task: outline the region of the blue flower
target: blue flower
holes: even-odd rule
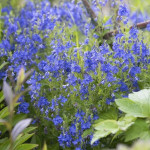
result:
[[[58,99],[58,101],[59,99],[61,103],[65,103],[68,99],[61,95],[60,95]],[[63,105],[62,104],[62,106],[63,106]]]
[[[73,124],[71,125],[69,130],[72,135],[74,136],[76,133],[76,128],[75,124]]]
[[[28,114],[29,113],[28,106],[29,108],[29,103],[25,102],[21,102],[23,103],[19,104],[18,111],[18,113],[23,113]]]
[[[142,72],[141,71],[140,67],[133,66],[131,69],[130,67],[129,74],[133,77],[137,76],[135,75]]]
[[[137,39],[138,35],[138,30],[135,28],[131,28],[129,32],[130,33],[130,37],[134,39]]]
[[[149,32],[150,30],[150,22],[148,25],[147,23],[147,28],[146,28]]]
[[[67,80],[66,78],[66,83],[67,81],[70,85],[75,86],[77,81],[77,79],[74,74],[69,74]]]
[[[46,107],[50,104],[50,101],[49,103],[45,97],[40,97],[38,101],[38,104],[37,105],[39,108]]]
[[[84,80],[83,78],[82,82],[83,85],[87,85],[92,82],[93,82],[93,81],[92,77],[88,74],[84,74]]]
[[[53,122],[55,126],[56,124],[56,126],[60,124],[62,124],[63,120],[58,114],[54,119],[53,117]]]
[[[42,41],[41,37],[37,34],[33,34],[32,37],[33,41],[35,41],[41,43],[42,43]]]
[[[129,14],[129,12],[126,6],[125,5],[121,5],[119,6],[118,15],[121,16],[128,16]]]
[[[81,72],[81,67],[75,63],[73,63],[72,62],[71,67],[72,72],[76,72],[79,73]]]
[[[128,91],[128,86],[122,81],[118,82],[119,85],[120,83],[120,91],[125,92],[123,91]]]

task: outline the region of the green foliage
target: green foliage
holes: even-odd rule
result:
[[[145,117],[149,118],[150,116],[150,89],[145,89],[138,92],[135,92],[131,94],[128,95],[129,99],[123,98],[125,99],[118,99],[115,101],[118,106],[120,110],[128,114],[132,115],[136,117],[140,117],[145,118]]]
[[[36,129],[33,127],[26,128],[30,123],[32,119],[28,118],[29,119],[25,119],[26,117],[26,115],[16,114],[14,113],[15,109],[15,107],[20,103],[16,103],[19,98],[25,92],[20,92],[21,87],[25,80],[32,72],[25,74],[23,67],[19,73],[17,80],[17,84],[14,92],[7,82],[4,82],[3,88],[4,96],[2,92],[0,94],[0,102],[3,102],[4,98],[8,106],[4,107],[0,112],[0,129],[2,133],[0,141],[0,149],[3,150],[30,150],[38,146],[37,144],[23,144],[27,141],[35,134],[31,132]],[[2,69],[6,63],[5,63],[0,66],[0,69]],[[8,131],[10,136],[8,139],[7,134],[8,136],[7,130]],[[3,125],[6,127],[5,129],[3,126]]]
[[[94,129],[96,130],[94,133],[93,140],[92,138],[91,144],[92,144],[99,139],[105,137],[110,134],[115,134],[119,132],[120,134],[120,131],[124,131],[128,129],[132,124],[134,124],[135,117],[131,116],[126,116],[117,121],[115,120],[105,120],[101,121],[98,123],[94,125]]]
[[[116,99],[115,101],[118,106],[119,109],[127,114],[125,117],[121,117],[118,121],[114,120],[107,120],[109,119],[104,120],[100,120],[94,125],[93,125],[95,130],[93,138],[91,144],[92,144],[99,139],[105,137],[110,134],[124,133],[124,137],[125,141],[126,142],[137,139],[137,138],[144,139],[150,139],[150,130],[149,132],[150,122],[149,120],[150,116],[150,93],[150,89],[145,89],[138,92],[136,92],[129,94],[128,98]]]

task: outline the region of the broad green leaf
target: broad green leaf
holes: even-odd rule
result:
[[[128,128],[135,123],[133,122],[137,119],[135,117],[126,115],[124,118],[120,119],[117,123],[120,129],[120,130],[124,131],[128,129]]]
[[[117,112],[116,108],[112,107],[110,109],[105,112],[103,112],[100,114],[100,118],[105,120],[108,119],[117,120],[118,116],[118,110]]]
[[[36,144],[23,144],[18,146],[14,149],[17,150],[31,150],[39,145]]]
[[[91,144],[92,144],[99,139],[105,137],[110,134],[122,133],[119,131],[123,131],[126,130],[135,123],[134,122],[134,121],[136,118],[132,116],[128,116],[129,115],[125,116],[126,117],[120,119],[119,121],[113,120],[107,120],[101,121],[98,123],[94,125],[94,129],[98,131],[95,131],[93,137],[93,138],[91,142]]]
[[[150,117],[150,89],[144,89],[138,92],[136,92],[129,94],[129,99],[130,99],[135,102],[139,104],[140,104],[140,105],[142,108],[143,114],[148,117]]]
[[[134,124],[134,125],[131,126],[125,133],[125,142],[127,142],[138,138],[142,138],[145,131],[148,132],[149,131],[149,127],[145,120],[146,119],[137,119]]]
[[[150,89],[145,89],[143,90],[142,90],[138,92],[136,92],[129,94],[129,100],[128,98],[118,99],[115,100],[117,105],[118,105],[120,110],[124,112],[134,116],[137,117],[150,117]]]
[[[104,131],[102,132],[107,132],[108,131],[112,133],[116,133],[117,132],[119,128],[118,127],[117,121],[113,120],[104,120],[104,121],[99,123],[94,126],[94,129]]]
[[[34,132],[33,134],[26,134],[16,139],[15,143],[14,144],[14,148],[15,148],[19,145],[24,143],[26,141],[33,136]]]
[[[100,131],[96,131],[93,136],[91,143],[91,145],[95,142],[101,138],[106,137],[108,135],[112,133],[109,131],[105,131],[105,132],[101,130]]]
[[[132,115],[136,117],[145,117],[142,112],[143,112],[141,106],[138,104],[137,104],[131,100],[127,98],[124,98],[120,99],[116,99],[115,101],[118,106],[120,110],[128,114]]]

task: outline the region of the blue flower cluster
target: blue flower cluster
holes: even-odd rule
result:
[[[96,33],[91,35],[90,31],[93,31],[93,27],[89,22],[88,13],[83,13],[84,9],[82,3],[67,2],[57,7],[51,7],[51,4],[47,1],[35,4],[32,2],[28,2],[24,8],[20,12],[18,16],[12,16],[6,9],[2,10],[8,13],[4,18],[5,22],[4,36],[0,45],[0,58],[7,58],[11,65],[7,71],[12,68],[16,74],[22,65],[27,69],[33,67],[35,71],[32,76],[27,82],[31,87],[32,90],[29,92],[30,98],[30,103],[38,114],[45,118],[47,124],[53,124],[59,133],[58,140],[61,147],[75,147],[77,150],[82,149],[86,149],[86,145],[91,143],[92,135],[92,128],[91,124],[101,116],[101,110],[109,105],[112,105],[117,96],[125,95],[133,91],[139,90],[138,82],[140,78],[139,74],[144,73],[148,68],[150,61],[150,48],[144,41],[144,37],[140,38],[139,36],[139,32],[136,28],[132,28],[127,35],[121,32],[118,33],[114,38],[113,44],[111,48],[106,42],[99,46]],[[20,113],[29,113],[29,103],[23,101],[19,106],[18,111]],[[117,14],[121,17],[128,17],[129,12],[125,5],[121,5]],[[82,136],[85,130],[90,129],[91,131],[86,137]],[[98,9],[93,3],[93,9],[98,11]],[[0,72],[0,79],[4,74]],[[100,2],[101,5],[105,5],[106,1],[104,3]],[[36,114],[32,114],[38,118]],[[94,144],[97,145],[98,141]],[[149,30],[149,25],[147,27]]]

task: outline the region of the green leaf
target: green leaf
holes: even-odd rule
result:
[[[83,132],[82,137],[83,138],[87,137],[89,134],[90,136],[93,130],[92,128],[90,129],[88,129]]]
[[[98,131],[96,131],[94,132],[93,139],[92,138],[91,144],[92,144],[99,139],[105,137],[110,134],[122,133],[119,131],[123,131],[126,130],[131,126],[134,124],[134,120],[136,119],[135,117],[126,115],[126,116],[122,118],[118,121],[114,120],[107,120],[101,121],[98,123],[94,125],[94,129]]]
[[[38,144],[38,148],[41,149],[42,149],[42,145],[43,146],[41,142],[40,137],[38,135],[34,134],[32,138],[30,143],[34,143]]]
[[[8,116],[9,114],[8,107],[3,108],[0,112],[0,119],[2,119]],[[17,104],[16,102],[15,107],[20,104],[18,102]]]
[[[146,89],[142,90],[138,92],[136,92],[129,94],[129,100],[128,98],[118,99],[115,100],[117,105],[118,105],[119,109],[124,112],[134,116],[137,117],[142,117],[142,118],[146,117],[150,117],[150,89]]]
[[[104,132],[111,131],[112,133],[116,133],[117,132],[119,128],[118,127],[117,121],[113,120],[104,120],[104,121],[99,123],[94,126],[95,129],[98,130],[102,130]]]
[[[1,139],[0,140],[0,145],[7,141],[9,139],[6,137]]]
[[[47,150],[47,145],[45,141],[44,144],[44,145],[42,150]]]
[[[19,145],[24,143],[26,141],[33,136],[34,132],[33,134],[25,134],[25,135],[18,138],[16,140],[14,144],[14,148],[15,148]]]
[[[1,66],[0,64],[0,71],[6,64],[7,66],[8,62],[4,62]]]
[[[18,146],[14,149],[17,150],[30,150],[38,146],[37,144],[23,144]]]
[[[106,132],[99,130],[101,131],[96,131],[93,136],[91,143],[91,145],[98,140],[103,137],[105,137],[110,134],[112,133],[109,131],[104,131]]]
[[[117,123],[120,129],[120,130],[124,131],[128,129],[129,127],[135,123],[136,118],[132,116],[126,115],[126,116],[120,119]]]
[[[9,150],[10,144],[9,138],[8,140],[7,140],[3,143],[2,144],[1,146],[0,144],[0,150]]]
[[[14,125],[21,120],[25,119],[27,116],[26,114],[18,114],[14,116],[13,119],[13,125]]]
[[[23,130],[25,131],[21,132],[25,134],[26,133],[28,133],[36,129],[38,127],[29,127]]]
[[[127,98],[122,98],[124,99],[116,99],[115,101],[118,106],[120,110],[131,115],[135,116],[136,117],[140,117],[138,116],[142,117],[146,117],[142,114],[142,109],[140,105],[138,104],[137,104],[131,100]]]
[[[0,112],[0,118],[2,119],[9,115],[8,108],[9,107],[7,107],[3,108]]]
[[[108,119],[117,120],[118,116],[118,110],[117,112],[116,108],[112,107],[110,109],[105,112],[103,112],[101,113],[100,118],[105,120]]]
[[[0,103],[4,100],[4,96],[2,90],[0,93]]]
[[[137,119],[134,124],[134,125],[129,128],[125,133],[125,142],[126,142],[137,139],[138,138],[143,139],[147,139],[147,134],[150,139],[149,130],[149,125],[147,124],[145,119]]]

